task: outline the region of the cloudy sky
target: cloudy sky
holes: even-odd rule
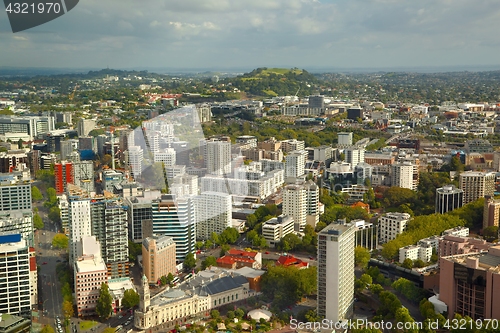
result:
[[[251,68],[267,66],[310,68],[367,68],[464,66],[500,65],[500,0],[244,0],[82,0],[75,8],[60,18],[30,30],[13,34],[5,12],[0,13],[0,66],[86,68]]]

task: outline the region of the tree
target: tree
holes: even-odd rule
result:
[[[33,219],[33,224],[36,229],[43,229],[44,225],[42,219],[39,214],[34,214]]]
[[[55,332],[54,328],[50,325],[46,325],[41,329],[40,333],[55,333]]]
[[[56,206],[54,206],[49,209],[49,211],[48,216],[50,220],[56,223],[60,222],[60,209]]]
[[[161,286],[165,286],[168,283],[167,278],[166,276],[161,276],[159,280],[159,282]]]
[[[102,283],[101,286],[98,301],[97,299],[96,311],[97,315],[102,319],[106,319],[110,317],[112,313],[112,298],[109,291],[109,287],[106,283]]]
[[[413,261],[409,258],[407,258],[403,261],[402,266],[403,267],[409,269],[413,268]]]
[[[174,277],[173,274],[169,272],[169,273],[166,278],[167,279],[167,283],[169,284],[172,283],[173,279],[174,281]]]
[[[210,240],[206,240],[205,243],[205,245],[204,245],[206,249],[209,249],[213,247],[213,242]]]
[[[217,266],[217,259],[213,256],[209,256],[205,258],[206,259],[202,261],[202,270],[204,270],[209,267],[212,266]]]
[[[211,318],[213,319],[217,319],[221,316],[220,315],[219,311],[214,309],[214,311],[213,309],[210,313]]]
[[[355,265],[361,268],[365,268],[367,267],[371,257],[370,252],[365,248],[360,246],[356,246],[354,254],[355,254]]]
[[[41,192],[37,186],[32,186],[32,200],[35,201],[39,201],[43,200],[43,196]]]
[[[293,233],[289,233],[283,237],[278,245],[278,247],[282,250],[287,252],[295,249],[301,244],[301,240],[297,235]]]
[[[226,252],[230,250],[230,246],[227,244],[223,244],[222,246],[221,244],[220,256],[224,256],[226,253]]]
[[[127,289],[124,293],[122,304],[125,308],[132,308],[138,305],[140,300],[139,294],[134,290],[132,289]]]
[[[115,328],[111,327],[108,327],[104,329],[102,333],[114,333],[116,332]]]
[[[52,244],[55,248],[64,249],[68,248],[68,245],[69,241],[67,236],[61,233],[59,233],[55,235],[52,241]]]
[[[239,308],[237,308],[234,313],[235,313],[235,316],[240,319],[243,318],[244,314],[245,316],[245,311],[243,309]]]
[[[63,315],[65,319],[68,319],[74,316],[74,310],[73,305],[70,301],[66,300],[64,302],[63,300],[62,309]]]
[[[418,268],[420,268],[425,267],[425,263],[424,261],[420,259],[415,259],[413,263],[413,267]]]
[[[498,238],[498,231],[499,227],[497,226],[489,226],[483,229],[483,235],[486,241],[491,242],[492,242]]]
[[[196,267],[196,260],[194,254],[190,252],[190,253],[187,254],[184,261],[184,268],[187,270],[191,270]]]
[[[198,241],[195,243],[195,247],[198,251],[199,250],[203,247],[204,243],[202,241]]]

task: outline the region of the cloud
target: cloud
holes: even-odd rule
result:
[[[338,67],[421,66],[456,64],[500,64],[497,54],[500,50],[497,34],[500,29],[500,7],[497,0],[423,0],[417,1],[383,0],[182,0],[135,1],[131,0],[86,0],[65,15],[44,25],[19,34],[12,35],[5,15],[0,15],[0,42],[3,47],[0,56],[0,64],[10,66],[98,67],[103,65],[113,67],[162,67],[167,56],[171,67],[193,68],[237,66],[251,67],[276,65]],[[21,52],[20,43],[25,43]]]

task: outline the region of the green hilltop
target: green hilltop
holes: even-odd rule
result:
[[[292,95],[306,96],[315,92],[315,87],[318,82],[318,79],[303,69],[294,68],[290,69],[280,68],[267,68],[258,68],[235,78],[227,79],[233,86],[250,95],[266,97]]]

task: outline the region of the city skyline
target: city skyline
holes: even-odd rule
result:
[[[499,27],[500,8],[492,1],[469,2],[444,0],[409,3],[397,0],[349,1],[305,0],[241,1],[234,3],[227,1],[206,1],[192,0],[179,3],[171,1],[126,4],[113,0],[104,3],[91,0],[81,3],[70,12],[51,22],[20,33],[12,34],[6,14],[0,15],[0,41],[4,47],[0,60],[1,66],[18,67],[85,68],[160,68],[184,69],[193,68],[251,68],[266,66],[313,68],[445,68],[464,66],[477,68],[488,67],[500,67],[500,63],[495,55],[500,47],[495,41],[495,34]]]

